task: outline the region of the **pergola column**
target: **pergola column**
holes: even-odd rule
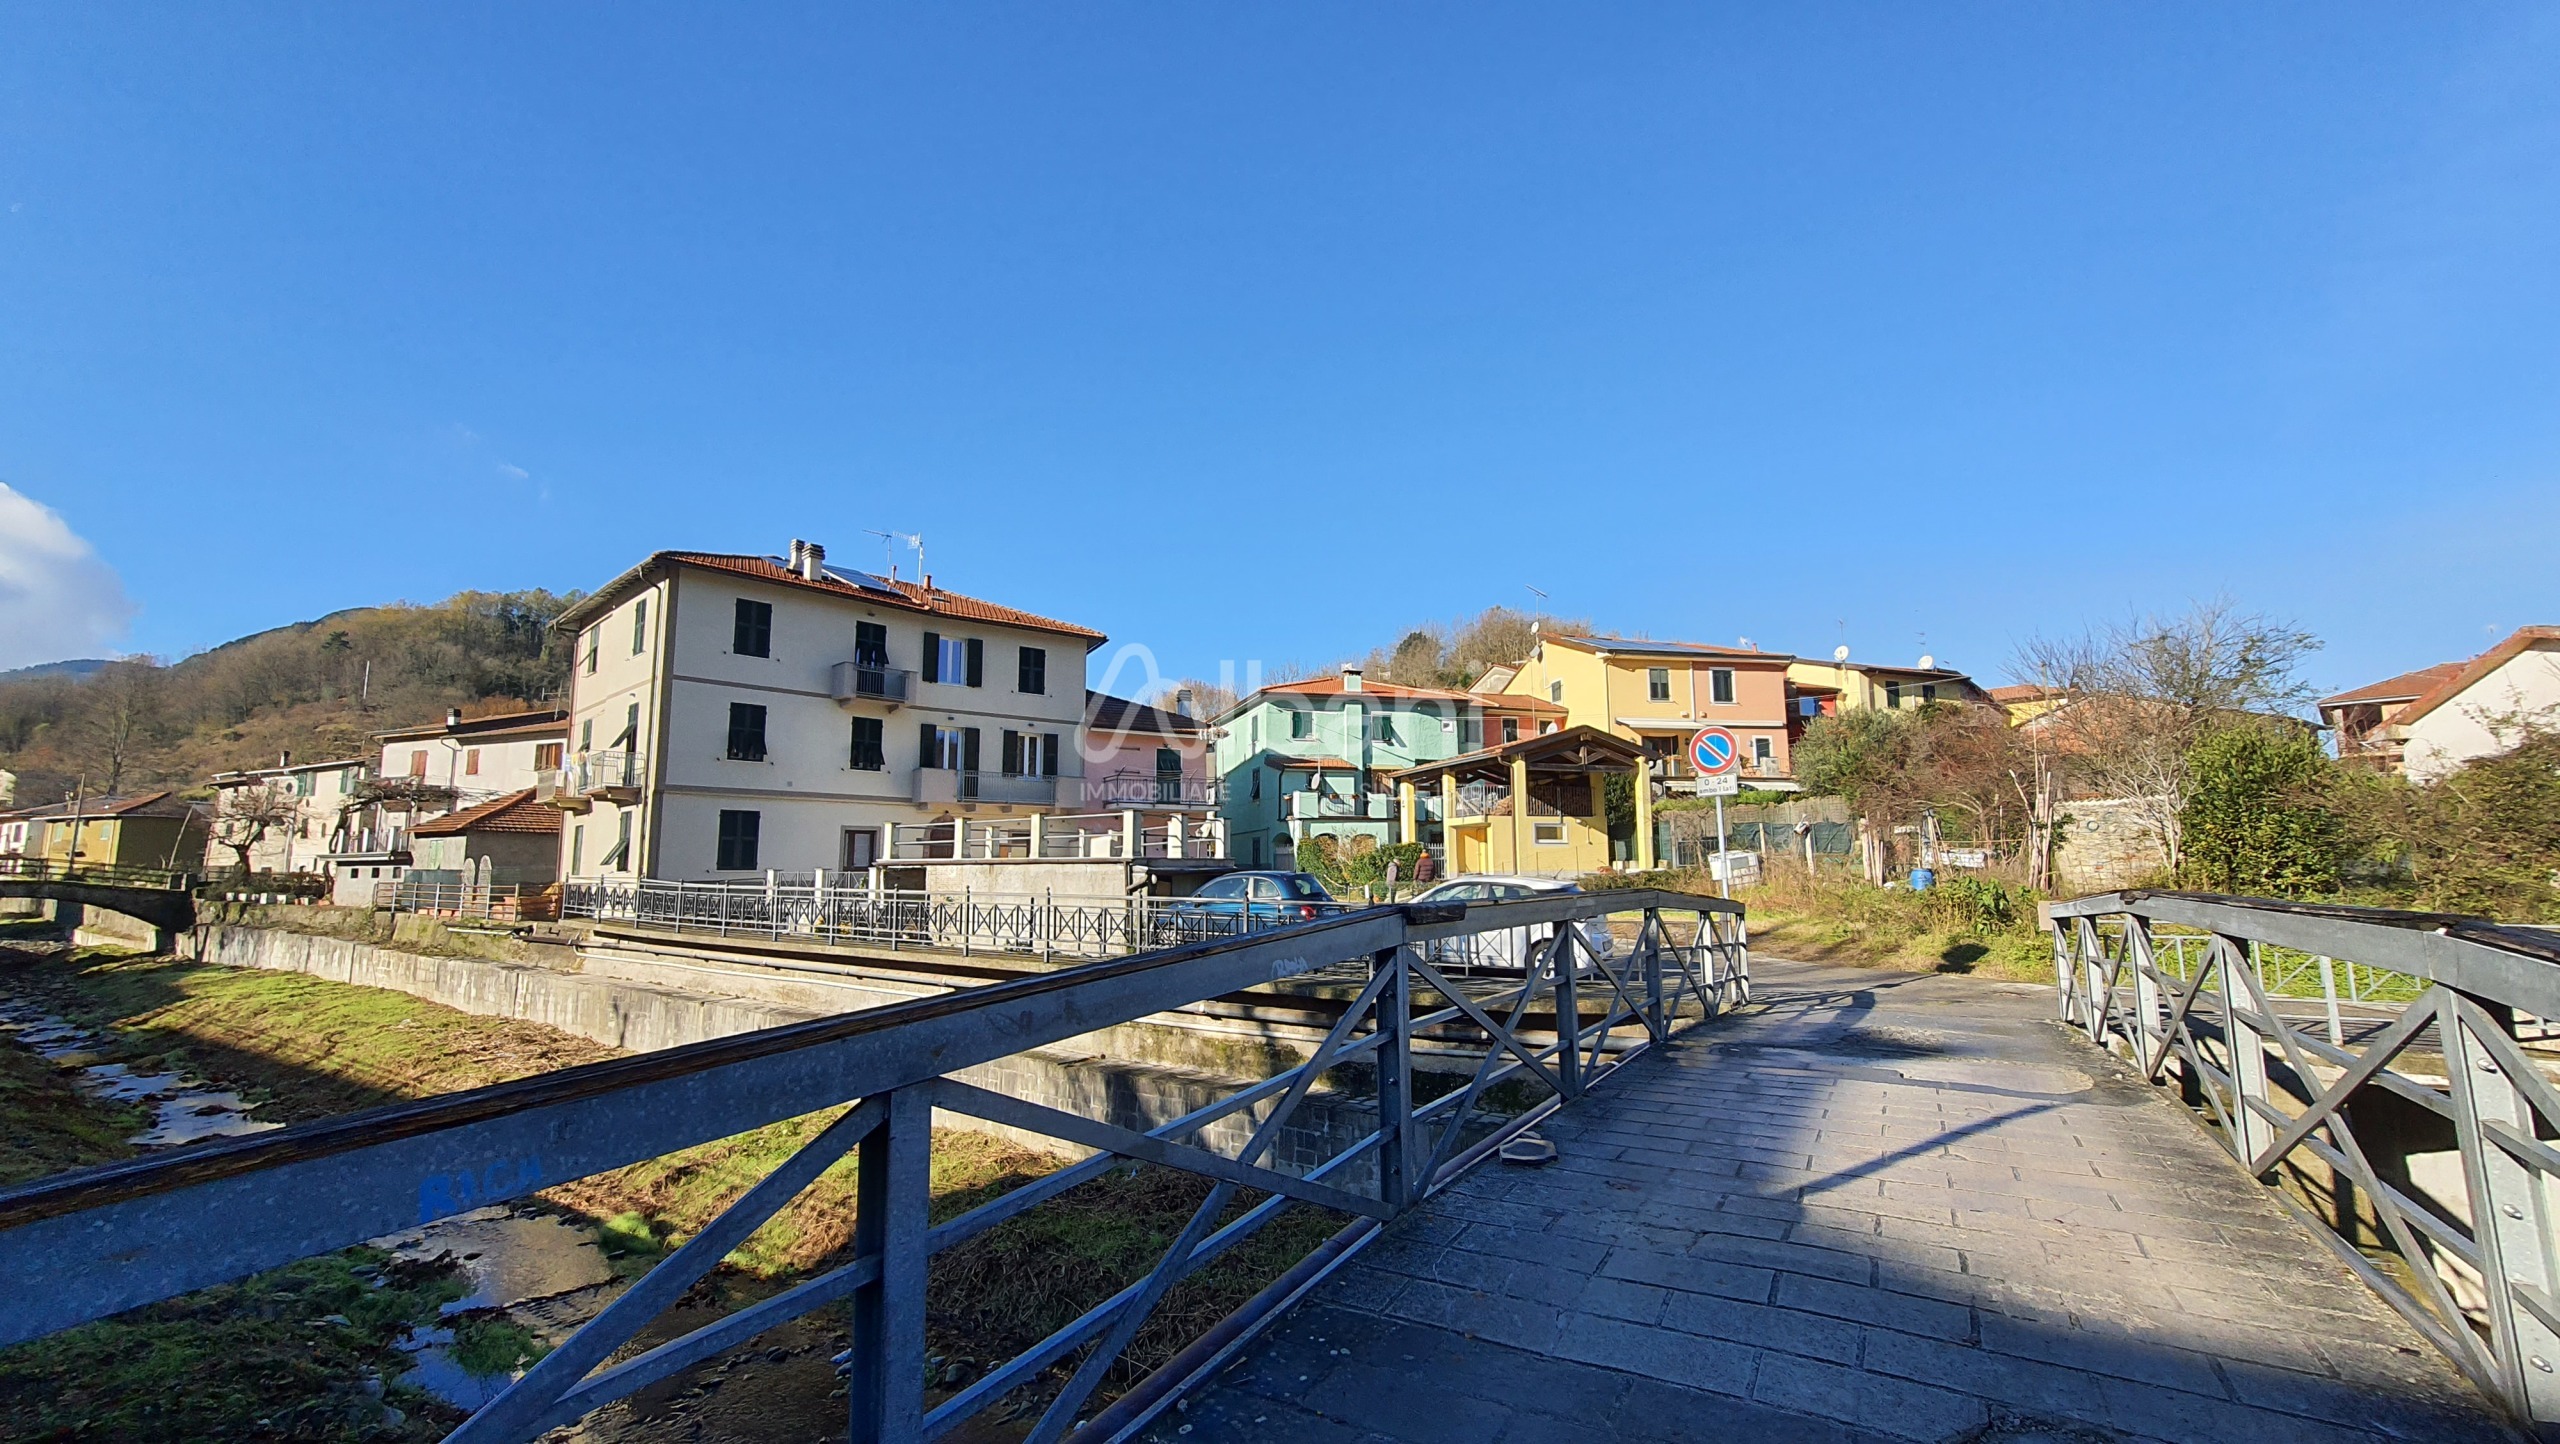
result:
[[[1635,774],[1635,813],[1636,819],[1635,864],[1638,871],[1650,871],[1658,865],[1655,853],[1653,818],[1653,801],[1651,792],[1653,761],[1649,756],[1639,761]]]
[[[1525,755],[1514,755],[1509,761],[1509,785],[1514,846],[1513,871],[1525,872],[1530,847],[1531,830],[1528,814],[1530,795],[1529,770]]]

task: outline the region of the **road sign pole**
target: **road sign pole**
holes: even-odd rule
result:
[[[1724,796],[1720,793],[1715,795],[1715,805],[1718,846],[1718,870],[1719,896],[1730,898],[1730,861],[1727,849]]]

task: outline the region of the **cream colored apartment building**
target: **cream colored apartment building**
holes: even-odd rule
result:
[[[825,565],[823,547],[795,541],[788,557],[666,551],[653,554],[563,615],[558,625],[575,630],[566,758],[538,784],[538,796],[565,811],[560,872],[567,878],[709,880],[777,871],[862,868],[887,860],[896,824],[1049,812],[1080,802],[1078,733],[1085,716],[1085,655],[1105,638],[1091,630],[934,587]]]

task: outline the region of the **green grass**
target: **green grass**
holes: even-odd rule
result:
[[[150,1125],[151,1112],[139,1107],[117,1104],[82,1093],[73,1086],[71,1075],[53,1063],[17,1046],[0,1045],[0,1185],[19,1183],[61,1171],[124,1158],[136,1151],[124,1140]]]
[[[401,1263],[375,1250],[358,1248],[318,1258],[0,1351],[0,1438],[116,1441],[120,1444],[183,1444],[207,1440],[355,1441],[439,1439],[455,1414],[394,1383],[408,1359],[394,1344],[410,1326],[434,1321],[441,1305],[465,1290],[451,1268]],[[390,1426],[361,1386],[368,1375],[386,1381],[386,1398],[411,1416],[406,1425]]]

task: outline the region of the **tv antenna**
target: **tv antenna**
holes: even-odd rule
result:
[[[881,538],[884,544],[884,563],[888,576],[894,580],[896,572],[896,565],[894,559],[894,547],[898,538],[895,533],[873,529],[866,529],[866,534]]]
[[[1525,588],[1542,601],[1549,600],[1548,594],[1533,585],[1523,583]]]

